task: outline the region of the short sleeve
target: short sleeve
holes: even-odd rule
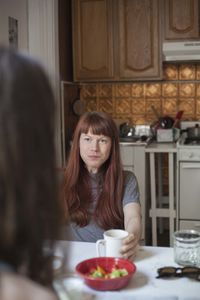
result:
[[[137,179],[133,172],[124,170],[124,189],[123,202],[123,206],[127,205],[126,204],[134,202],[135,203],[140,203],[140,199],[139,188],[138,184]]]

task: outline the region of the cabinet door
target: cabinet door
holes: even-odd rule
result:
[[[132,146],[127,146],[121,145],[123,146],[120,146],[121,157],[123,166],[127,167],[131,167],[134,168],[134,147]]]
[[[119,36],[119,65],[120,79],[161,79],[161,55],[160,34],[159,30],[160,26],[159,11],[159,0],[147,0],[143,1],[139,0],[118,0],[118,14]]]
[[[200,231],[200,220],[198,221],[180,221],[180,224],[179,229],[191,229],[195,230]]]
[[[164,40],[171,40],[192,39],[199,38],[199,7],[198,0],[164,0],[163,4],[164,8],[163,14],[164,24]]]
[[[200,191],[200,186],[199,182],[200,174],[200,163],[198,162],[181,162],[180,165],[180,179],[179,186],[180,193],[179,202],[179,219],[184,220],[200,220],[200,203],[199,199]]]
[[[72,9],[73,25],[73,40],[74,62],[74,81],[85,80],[111,79],[114,73],[113,68],[113,34],[112,0],[74,0]]]

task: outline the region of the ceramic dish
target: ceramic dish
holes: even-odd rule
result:
[[[108,257],[97,257],[89,259],[88,259],[81,262],[76,266],[76,271],[79,276],[84,280],[85,284],[94,289],[103,291],[110,290],[117,290],[122,288],[126,286],[129,282],[131,278],[136,271],[136,267],[134,263],[128,260],[122,258]],[[116,267],[120,269],[126,269],[128,273],[128,274],[120,277],[112,278],[97,278],[91,277],[90,272],[92,269],[96,269],[98,266],[102,268],[107,272],[105,273],[111,273],[113,268]]]

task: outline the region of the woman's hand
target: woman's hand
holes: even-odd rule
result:
[[[138,248],[138,238],[135,237],[134,234],[130,233],[127,238],[124,239],[123,244],[121,250],[122,257],[131,260],[133,260],[136,255]]]
[[[124,206],[124,224],[125,230],[130,233],[129,234],[127,238],[125,239],[121,250],[122,252],[123,257],[129,259],[129,260],[133,260],[136,254],[138,248],[138,244],[141,236],[141,208],[139,203],[130,203]]]

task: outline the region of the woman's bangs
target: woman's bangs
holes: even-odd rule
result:
[[[81,128],[81,133],[83,133],[87,134],[89,131],[90,130],[92,134],[97,135],[102,135],[112,137],[112,136],[111,130],[106,126],[105,121],[103,125],[102,122],[99,121],[97,124],[97,122],[93,122],[89,124],[88,123],[83,124],[83,126]]]
[[[90,131],[91,129],[92,134],[97,135],[111,136],[110,135],[110,134],[106,127],[105,126],[101,126],[101,124],[92,124],[94,125],[90,126]]]

